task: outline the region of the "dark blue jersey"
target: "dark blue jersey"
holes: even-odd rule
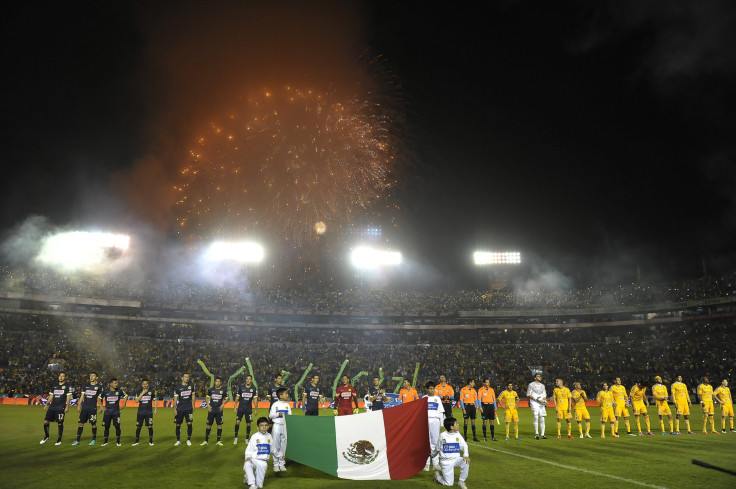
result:
[[[372,401],[371,410],[373,411],[382,410],[384,407],[383,392],[382,394],[383,389],[381,388],[371,387],[369,390],[369,396],[374,398],[374,395],[376,400]]]
[[[81,404],[82,408],[95,409],[97,408],[98,400],[103,390],[101,384],[88,384],[84,386],[82,393],[82,399]]]
[[[222,411],[223,404],[227,401],[227,393],[226,388],[222,387],[220,388],[212,387],[208,390],[207,395],[209,398],[209,405],[212,409],[212,412],[218,413]]]
[[[309,411],[314,411],[319,409],[319,401],[321,394],[319,387],[316,387],[310,384],[305,388],[306,398],[306,409]]]
[[[67,398],[71,393],[71,386],[66,383],[56,383],[49,392],[48,400],[50,409],[65,409],[67,402]]]
[[[248,411],[252,410],[252,403],[257,401],[257,390],[252,384],[250,387],[242,386],[238,388],[238,410],[243,411]]]
[[[126,396],[125,392],[121,389],[107,389],[102,392],[101,395],[102,398],[105,403],[105,414],[120,414],[120,402],[123,401]]]
[[[269,392],[269,398],[271,405],[279,400],[277,394],[278,389],[283,388],[283,384],[279,385],[274,384],[270,387]]]
[[[193,411],[194,405],[194,400],[195,392],[192,384],[183,384],[176,387],[174,391],[174,396],[179,398],[178,399],[177,411],[189,412]]]
[[[148,390],[143,393],[139,401],[138,414],[141,415],[149,416],[153,414],[153,404],[155,401],[155,395],[153,391]]]

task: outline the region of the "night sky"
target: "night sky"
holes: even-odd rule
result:
[[[629,281],[638,269],[644,278],[696,277],[735,269],[736,261],[736,4],[726,0],[581,2],[500,1],[479,6],[474,1],[438,5],[424,2],[156,2],[154,6],[134,7],[128,2],[14,4],[3,16],[4,73],[3,77],[4,165],[0,227],[8,237],[30,216],[42,216],[54,227],[88,226],[116,222],[130,229],[140,226],[166,233],[172,219],[167,190],[170,179],[195,137],[197,126],[232,103],[242,86],[264,80],[326,81],[362,56],[374,58],[396,101],[396,120],[403,153],[396,170],[401,186],[393,195],[400,207],[398,243],[416,250],[416,260],[432,264],[442,275],[468,267],[469,254],[478,247],[521,250],[528,259],[530,274],[547,272],[576,281]]]

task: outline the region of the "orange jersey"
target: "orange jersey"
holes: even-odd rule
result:
[[[487,387],[483,386],[478,391],[478,396],[482,404],[488,403],[492,404],[496,402],[495,390],[491,387]]]
[[[446,383],[444,387],[440,384],[439,384],[435,386],[434,394],[440,397],[444,401],[450,401],[454,396],[454,390],[452,386]]]
[[[399,396],[403,403],[414,401],[419,399],[418,393],[414,387],[402,388],[399,393]]]
[[[461,402],[466,405],[474,405],[478,399],[477,392],[474,388],[468,386],[461,388],[460,396]]]

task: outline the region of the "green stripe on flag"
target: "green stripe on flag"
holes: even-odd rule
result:
[[[286,457],[291,460],[317,469],[337,477],[337,456],[335,426],[335,416],[286,416],[287,434],[287,444]]]

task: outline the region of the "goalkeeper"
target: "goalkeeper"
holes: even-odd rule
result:
[[[545,424],[547,397],[545,385],[541,383],[542,376],[540,372],[534,375],[534,381],[528,385],[527,395],[532,412],[535,432],[535,439],[548,439],[545,435]]]
[[[336,414],[337,416],[350,415],[357,411],[359,407],[356,390],[350,383],[349,377],[346,375],[342,375],[341,380],[342,384],[336,388],[335,402]]]

